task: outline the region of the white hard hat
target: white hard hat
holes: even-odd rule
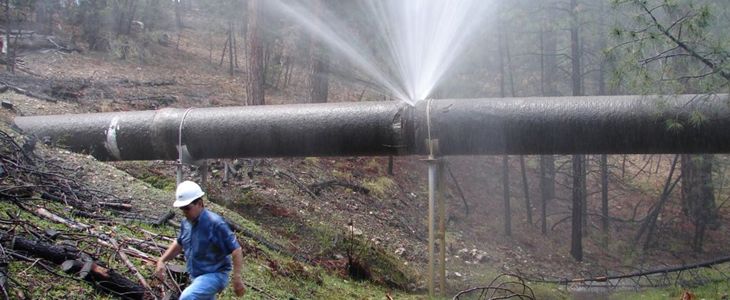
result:
[[[186,206],[195,200],[205,195],[200,186],[194,182],[190,181],[184,181],[177,186],[176,193],[176,199],[174,203],[173,202],[173,207],[182,207]]]

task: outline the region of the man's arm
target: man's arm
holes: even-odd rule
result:
[[[177,256],[182,250],[182,246],[177,243],[177,241],[173,241],[173,242],[168,248],[165,252],[158,260],[156,265],[155,276],[160,279],[164,279],[165,262],[170,260]]]
[[[245,292],[245,287],[243,283],[242,276],[243,257],[242,252],[242,248],[240,247],[231,252],[233,263],[233,267],[232,280],[235,294],[239,297],[243,296]]]

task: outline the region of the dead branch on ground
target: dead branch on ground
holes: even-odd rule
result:
[[[347,182],[335,180],[330,180],[322,182],[309,185],[309,189],[316,195],[320,195],[320,194],[323,189],[330,188],[334,186],[338,186],[350,189],[355,192],[363,194],[369,194],[370,190],[367,188],[362,186]]]
[[[303,191],[307,194],[314,199],[317,199],[317,195],[311,191],[308,187],[297,178],[293,175],[287,172],[279,170],[275,170],[274,174],[276,175],[280,175],[288,179],[296,185]]]

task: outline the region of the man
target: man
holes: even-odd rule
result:
[[[241,248],[236,239],[235,235],[220,216],[206,209],[203,202],[204,193],[198,184],[191,181],[186,181],[179,184],[176,190],[176,199],[172,206],[180,208],[185,217],[181,225],[180,233],[176,241],[171,244],[157,262],[155,274],[159,279],[164,279],[165,273],[165,262],[176,257],[183,249],[186,262],[186,268],[192,282],[182,293],[179,299],[183,300],[192,299],[215,299],[215,295],[226,287],[229,279],[229,272],[233,271],[232,277],[235,294],[240,297],[245,293],[245,288],[241,277],[243,257]]]

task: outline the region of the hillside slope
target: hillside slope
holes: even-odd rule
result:
[[[388,171],[388,157],[326,157],[210,160],[209,207],[226,216],[236,227],[246,253],[246,277],[251,298],[341,299],[346,298],[423,297],[425,287],[427,200],[426,163],[419,157],[394,157],[392,175]],[[446,176],[447,221],[446,246],[448,293],[476,286],[485,286],[501,273],[519,273],[528,277],[567,278],[596,276],[704,260],[726,255],[730,236],[728,207],[721,207],[719,227],[709,231],[704,253],[693,253],[688,244],[694,230],[682,213],[678,195],[673,193],[657,233],[657,246],[646,252],[634,251],[633,236],[642,218],[657,200],[671,160],[669,156],[628,156],[625,171],[621,173],[622,157],[611,157],[610,206],[612,221],[609,246],[603,246],[599,228],[600,187],[595,162],[589,171],[589,230],[585,238],[585,262],[575,262],[569,255],[570,169],[566,157],[557,157],[556,198],[547,203],[548,233],[542,236],[539,226],[539,158],[526,157],[526,174],[532,206],[526,207],[519,162],[514,156],[510,163],[510,174],[513,234],[509,238],[503,234],[503,214],[501,157],[446,157],[454,178]],[[48,227],[60,232],[55,244],[71,243],[90,254],[97,261],[135,281],[134,273],[117,257],[115,247],[99,246],[106,237],[114,237],[126,250],[137,239],[164,246],[176,232],[174,223],[156,227],[148,224],[169,212],[175,178],[173,162],[99,162],[88,156],[63,150],[64,145],[44,145],[41,137],[25,154],[36,153],[39,171],[54,178],[53,184],[44,183],[46,177],[3,161],[3,170],[20,170],[2,175],[2,231],[10,235],[40,238]],[[174,107],[196,107],[242,105],[245,93],[241,70],[231,77],[213,61],[209,43],[223,44],[224,38],[201,29],[202,16],[190,15],[191,25],[183,30],[178,48],[150,44],[146,57],[121,59],[113,53],[44,51],[23,52],[22,66],[16,74],[0,73],[1,81],[60,101],[55,103],[9,91],[0,94],[13,108],[1,110],[2,131],[12,135],[22,150],[28,139],[11,129],[13,116],[117,111]],[[85,283],[44,271],[33,257],[15,258],[10,264],[12,294],[19,291],[35,298],[104,297]],[[330,101],[375,100],[379,97],[346,79],[333,78]],[[267,89],[269,104],[297,103],[299,78],[295,77],[288,90]],[[97,233],[56,224],[32,213],[42,207],[62,217],[92,226]],[[151,279],[152,259],[130,256],[130,260],[158,293],[165,289]],[[85,190],[83,210],[101,218],[74,217],[77,203],[60,200],[80,197],[59,182]],[[542,297],[565,298],[564,285],[549,285],[539,292]],[[223,183],[223,163],[230,163],[238,174]],[[4,159],[21,153],[10,143],[3,143]],[[186,165],[185,178],[199,181],[199,169]],[[129,208],[115,210],[99,202],[129,204]],[[526,223],[526,210],[532,210],[533,224]],[[160,249],[154,247],[143,252],[154,257]],[[42,197],[51,188],[57,197]],[[47,266],[56,273],[61,273],[55,266]],[[23,185],[22,193],[13,190]]]

